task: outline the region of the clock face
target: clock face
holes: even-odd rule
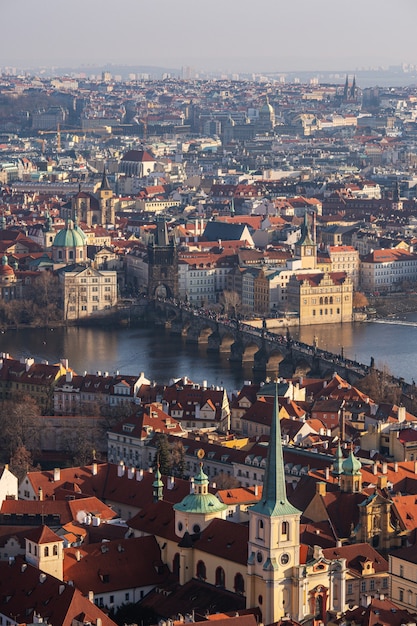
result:
[[[288,564],[290,558],[288,554],[287,553],[283,553],[285,554],[282,554],[280,560],[282,565],[284,565]]]
[[[306,248],[306,255],[311,256],[312,254],[312,249],[310,248]]]

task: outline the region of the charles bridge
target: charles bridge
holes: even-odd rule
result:
[[[253,370],[260,373],[273,370],[283,377],[311,374],[323,377],[336,372],[352,385],[369,373],[370,367],[359,363],[292,339],[288,327],[284,334],[268,331],[265,322],[261,328],[257,328],[238,319],[230,319],[202,309],[197,309],[168,300],[154,300],[153,305],[153,316],[155,323],[163,325],[170,329],[170,333],[183,336],[188,343],[207,344],[207,351],[227,353],[229,360],[237,363],[253,362]]]

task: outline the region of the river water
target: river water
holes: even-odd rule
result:
[[[169,332],[158,327],[107,330],[99,328],[70,328],[9,330],[0,335],[0,351],[9,353],[13,357],[33,356],[37,360],[45,359],[55,363],[61,358],[68,358],[70,366],[78,373],[104,371],[135,375],[143,371],[148,378],[166,384],[172,378],[186,375],[197,384],[206,379],[209,385],[225,386],[230,391],[240,388],[245,380],[255,380],[250,362],[241,367],[228,361],[227,355],[207,353],[205,345],[188,345],[180,336],[170,336]],[[373,322],[350,324],[311,326],[291,330],[293,339],[312,344],[316,336],[319,348],[338,354],[343,352],[346,357],[369,365],[372,356],[377,367],[387,366],[392,374],[409,382],[417,379],[417,313],[405,315],[403,320],[389,320],[385,323]]]

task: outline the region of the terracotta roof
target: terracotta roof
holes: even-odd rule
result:
[[[64,581],[72,580],[74,584],[83,594],[87,594],[91,590],[96,594],[112,591],[150,586],[160,584],[167,578],[169,571],[162,561],[159,547],[154,535],[136,538],[105,542],[101,544],[92,544],[75,548],[69,548],[64,551]]]
[[[194,545],[194,549],[214,555],[242,565],[246,567],[248,554],[247,551],[247,545],[249,537],[249,530],[247,525],[243,525],[220,519],[213,519],[211,522],[201,534],[200,538],[195,541]]]
[[[35,614],[43,617],[45,622],[54,626],[72,626],[76,617],[84,614],[84,621],[96,625],[100,618],[102,626],[117,626],[112,620],[78,590],[74,586],[66,584],[54,577],[41,572],[36,568],[26,563],[22,558],[18,558],[10,564],[0,560],[0,612],[18,623],[33,623]]]

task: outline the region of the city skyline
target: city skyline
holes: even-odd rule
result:
[[[400,0],[393,15],[392,4],[385,0],[351,1],[347,8],[328,0],[286,2],[282,4],[263,0],[254,5],[247,0],[225,3],[215,0],[206,5],[183,0],[173,3],[163,1],[157,6],[140,4],[135,0],[125,0],[116,6],[108,0],[72,1],[70,10],[64,11],[48,0],[41,7],[26,0],[8,4],[3,9],[3,23],[7,25],[3,32],[0,46],[2,65],[23,68],[42,66],[90,67],[96,65],[162,66],[176,68],[191,66],[197,71],[252,72],[319,71],[351,71],[364,68],[417,63],[414,47],[414,20],[417,16],[417,7],[412,0]]]

